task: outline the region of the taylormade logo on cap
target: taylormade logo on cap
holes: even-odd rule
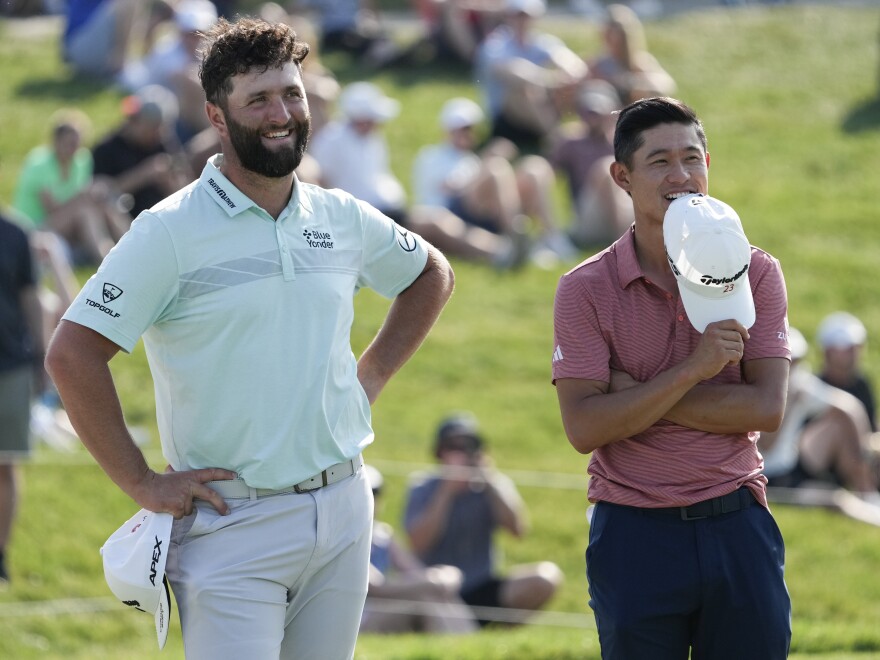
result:
[[[709,323],[734,318],[748,329],[755,323],[755,309],[748,274],[751,257],[751,247],[745,235],[739,217],[729,205],[711,197],[700,195],[690,195],[671,202],[665,216],[663,230],[666,254],[678,285],[683,305],[691,323],[699,332],[703,332]]]
[[[167,638],[171,608],[170,593],[165,575],[165,570],[173,517],[167,513],[155,513],[142,509],[108,538],[101,550],[106,581],[112,592],[124,604],[154,615],[159,647],[163,648]]]

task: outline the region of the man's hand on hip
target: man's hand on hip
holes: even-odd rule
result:
[[[218,468],[207,468],[177,472],[169,466],[163,474],[150,470],[138,485],[134,498],[139,505],[148,510],[155,512],[169,512],[177,519],[193,513],[193,499],[201,499],[207,501],[222,515],[228,514],[229,510],[228,506],[221,496],[205,484],[210,481],[235,479],[237,475],[229,470]]]

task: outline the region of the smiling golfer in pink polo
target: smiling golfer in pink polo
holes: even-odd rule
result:
[[[778,260],[749,244],[734,210],[707,195],[709,158],[702,124],[690,108],[674,99],[652,98],[633,103],[618,114],[611,177],[632,199],[636,223],[621,239],[561,277],[555,300],[555,341],[552,369],[566,435],[577,452],[591,453],[589,500],[595,503],[587,552],[587,576],[604,660],[781,660],[788,655],[791,605],[783,577],[784,543],[766,502],[762,458],[755,447],[758,433],[778,428],[784,412],[789,361],[785,287]]]

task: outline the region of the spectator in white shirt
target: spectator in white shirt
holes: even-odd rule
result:
[[[533,155],[517,158],[519,152],[512,143],[503,139],[494,139],[476,153],[476,132],[485,115],[475,102],[466,98],[453,98],[443,105],[440,114],[440,122],[447,136],[443,143],[423,147],[416,156],[413,171],[414,194],[418,204],[447,208],[470,226],[513,239],[521,232],[530,231],[532,219],[538,232],[534,254],[544,259],[571,259],[577,251],[558,228],[553,200],[556,179],[553,169],[544,157]]]
[[[383,124],[399,115],[400,103],[386,96],[376,85],[368,82],[357,82],[344,87],[339,98],[339,107],[342,117],[325,125],[314,137],[309,150],[320,168],[319,181],[324,187],[341,189],[370,204],[395,221],[406,224],[406,196],[403,186],[391,171],[388,145],[381,130]]]

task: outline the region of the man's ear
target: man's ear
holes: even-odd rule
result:
[[[623,190],[629,193],[631,188],[629,171],[625,165],[614,160],[610,165],[610,175],[615,184]]]
[[[706,164],[707,168],[709,167],[710,163],[710,156],[709,152],[706,152]]]
[[[211,125],[217,130],[221,137],[224,137],[228,135],[228,131],[224,112],[220,106],[206,101],[205,104],[205,109],[207,117]]]

